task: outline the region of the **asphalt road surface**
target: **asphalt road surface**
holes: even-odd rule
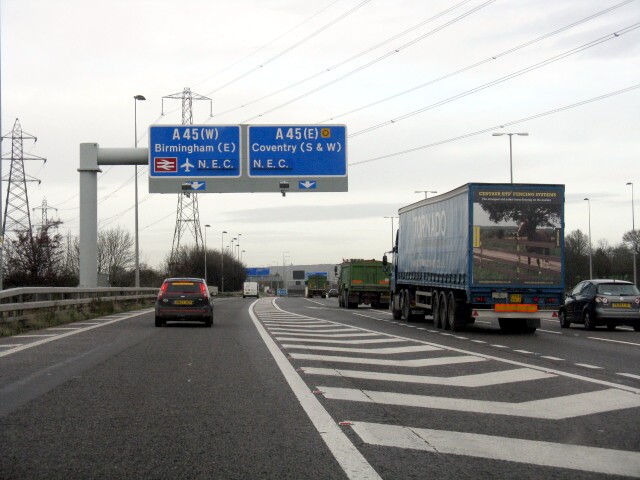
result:
[[[354,310],[340,309],[335,298],[217,299],[214,326],[210,330],[197,323],[154,327],[152,310],[115,315],[0,340],[0,479],[66,478],[367,479],[453,478],[578,479],[640,478],[640,334],[630,329],[586,331],[581,325],[562,330],[556,322],[547,322],[534,334],[504,334],[494,324],[478,324],[461,333],[436,330],[431,322],[407,323],[392,320],[390,312],[363,307]]]

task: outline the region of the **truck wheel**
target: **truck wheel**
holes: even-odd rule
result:
[[[394,320],[400,320],[401,318],[401,313],[402,313],[399,307],[399,305],[397,305],[398,301],[398,295],[394,294],[392,294],[391,303],[392,316]]]
[[[445,296],[445,292],[440,292],[439,307],[440,313],[439,317],[440,319],[440,323],[443,329],[447,330],[451,327],[448,322],[448,312],[447,297]]]
[[[463,329],[466,324],[465,313],[465,308],[460,302],[456,301],[454,294],[450,291],[448,298],[447,316],[449,327],[452,331],[459,331]]]
[[[432,295],[432,311],[434,326],[437,328],[443,328],[440,320],[440,307],[439,292],[433,290]]]

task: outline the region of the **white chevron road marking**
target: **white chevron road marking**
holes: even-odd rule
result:
[[[443,349],[427,345],[414,345],[401,347],[383,348],[352,348],[340,347],[293,344],[283,344],[282,347],[289,349],[302,349],[324,351],[346,352],[372,354],[373,355],[387,355],[405,353],[436,351],[440,351]]]
[[[482,358],[473,356],[463,356],[441,357],[406,360],[392,360],[369,358],[363,358],[320,355],[291,353],[290,357],[294,359],[303,360],[313,360],[327,362],[348,363],[393,366],[404,367],[421,367],[456,364],[462,363],[479,362],[486,361]]]
[[[316,388],[324,393],[325,398],[331,399],[423,408],[427,408],[521,417],[558,420],[629,408],[640,407],[640,399],[638,395],[615,389],[611,389],[538,400],[515,403],[428,396],[388,392],[319,386]]]
[[[479,434],[455,432],[360,422],[354,422],[352,428],[364,442],[372,445],[403,448],[443,454],[450,454],[522,463],[614,475],[640,477],[640,453],[584,446],[492,436]]]
[[[314,332],[321,333],[329,333],[350,332],[360,332],[362,331],[357,329],[351,328],[337,328],[331,327],[328,329],[322,330],[318,329]],[[308,331],[300,328],[269,328],[269,331],[274,332],[296,332],[305,333]]]
[[[358,337],[364,337],[381,336],[377,333],[360,333],[338,334],[334,333],[330,334],[322,333],[308,333],[304,332],[300,333],[276,332],[273,334],[290,336],[297,337],[301,336],[306,337],[314,337],[335,338]]]
[[[369,344],[394,343],[407,343],[407,341],[402,339],[392,338],[367,339],[355,340],[335,340],[325,339],[295,338],[279,337],[279,336],[275,338],[280,341],[284,341],[288,340],[290,341],[294,340],[299,342],[316,343],[343,344],[350,344],[354,345]]]
[[[466,375],[451,377],[441,377],[386,373],[309,367],[300,367],[305,374],[343,377],[382,381],[452,386],[463,387],[481,387],[518,382],[545,379],[557,376],[526,368],[478,374]]]

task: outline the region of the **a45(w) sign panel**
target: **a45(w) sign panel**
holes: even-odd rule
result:
[[[163,125],[161,126],[151,126],[149,130],[150,145],[149,149],[150,163],[150,177],[191,178],[203,178],[218,177],[233,178],[241,176],[241,157],[240,126],[177,125]]]

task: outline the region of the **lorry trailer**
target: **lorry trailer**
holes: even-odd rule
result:
[[[338,285],[338,301],[340,307],[355,309],[361,304],[370,305],[374,308],[388,309],[390,296],[389,285],[390,280],[388,270],[380,260],[345,259],[340,266],[335,266],[335,274],[339,274]]]
[[[501,329],[533,333],[540,325],[542,319],[557,319],[557,312],[564,299],[564,185],[538,184],[507,184],[469,183],[447,193],[423,200],[399,209],[399,223],[391,267],[391,308],[394,319],[414,321],[431,314],[436,327],[456,331],[481,319],[497,321]],[[386,254],[382,262],[387,263]]]
[[[313,274],[309,275],[305,283],[305,294],[306,298],[321,297],[325,297],[329,289],[329,282],[328,278],[326,274]]]

